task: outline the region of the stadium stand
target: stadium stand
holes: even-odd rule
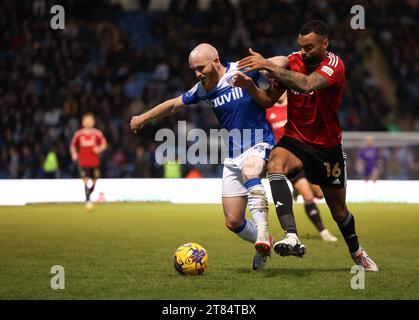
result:
[[[217,122],[210,109],[202,105],[146,126],[139,136],[132,135],[128,125],[130,117],[143,111],[170,97],[180,94],[194,85],[195,79],[187,64],[188,53],[198,42],[208,42],[219,48],[220,55],[227,60],[236,60],[246,55],[249,46],[267,56],[287,54],[297,49],[296,36],[300,26],[308,19],[317,18],[327,21],[331,32],[331,50],[343,58],[346,64],[347,76],[346,92],[340,112],[342,128],[347,131],[419,131],[418,82],[419,71],[417,1],[359,1],[367,10],[367,29],[358,31],[350,29],[350,9],[353,1],[245,0],[232,2],[212,0],[206,10],[202,9],[195,0],[171,1],[165,10],[152,10],[153,1],[136,1],[136,10],[127,11],[116,1],[91,0],[87,1],[61,1],[66,11],[66,26],[64,30],[51,30],[49,9],[55,2],[46,0],[26,1],[2,0],[0,15],[0,117],[1,124],[0,145],[0,178],[71,178],[77,176],[77,169],[69,156],[68,147],[72,134],[78,128],[81,114],[88,111],[95,113],[98,127],[104,132],[110,146],[101,159],[103,177],[163,177],[163,168],[154,160],[155,132],[161,128],[172,128],[175,132],[178,120],[187,120],[190,128],[217,129]],[[385,99],[383,80],[369,71],[365,64],[370,48],[368,44],[373,42],[390,70],[389,81],[396,87],[395,106]],[[47,154],[56,154],[58,168],[53,173],[43,170]],[[204,177],[220,177],[220,166],[203,166],[198,168]],[[192,167],[185,165],[182,170],[185,176]]]

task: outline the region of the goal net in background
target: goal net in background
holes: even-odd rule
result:
[[[361,161],[359,161],[359,151],[365,146],[367,137],[372,137],[375,145],[379,151],[379,158],[378,162],[379,172],[379,179],[384,180],[419,180],[419,166],[418,162],[419,156],[419,133],[415,132],[343,132],[343,146],[348,158],[347,165],[348,179],[363,179],[363,167]]]

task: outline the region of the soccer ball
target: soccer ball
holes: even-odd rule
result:
[[[173,259],[176,271],[183,275],[200,275],[207,269],[208,265],[208,255],[205,249],[200,245],[196,243],[187,243],[182,245],[175,251]]]

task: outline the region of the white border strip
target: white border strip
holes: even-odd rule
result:
[[[221,203],[221,179],[100,179],[92,196],[92,200],[98,202],[109,202],[160,201],[176,203]],[[54,180],[0,180],[0,205],[23,205],[33,203],[59,203],[84,202],[84,188],[81,179],[56,179]],[[375,183],[358,180],[349,180],[347,188],[347,202],[371,202],[394,203],[419,203],[419,181],[394,181],[382,180]],[[272,202],[269,181],[265,178],[263,184],[267,190],[269,201]],[[302,200],[300,196],[299,203]]]

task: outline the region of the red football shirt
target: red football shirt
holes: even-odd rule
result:
[[[103,142],[107,142],[101,131],[97,129],[80,129],[74,133],[71,143],[71,146],[75,146],[78,150],[78,161],[80,167],[98,167],[100,162],[98,154],[94,153],[93,148],[100,146]]]
[[[282,136],[284,132],[284,128],[287,121],[287,105],[285,104],[282,105],[276,104],[270,108],[266,110],[266,119],[270,125],[273,131],[277,143]]]
[[[288,56],[289,64],[289,70],[308,75],[315,71],[324,76],[329,84],[327,88],[318,90],[305,94],[291,89],[287,90],[288,104],[288,120],[285,127],[284,135],[297,139],[307,144],[322,148],[333,147],[341,143],[342,131],[338,116],[338,109],[341,103],[344,89],[345,79],[345,68],[342,60],[331,52],[327,52],[325,59],[316,67],[311,67],[304,65],[300,52],[296,52]]]

